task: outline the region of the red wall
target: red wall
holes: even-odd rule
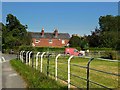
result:
[[[65,40],[65,44],[62,44],[62,39],[52,39],[51,38],[52,42],[53,43],[49,43],[49,41],[50,39],[45,39],[46,38],[38,39],[41,41],[39,43],[35,43],[36,39],[34,37],[32,40],[35,46],[38,47],[50,47],[48,46],[53,47],[61,47],[66,46],[69,41],[70,40],[67,40],[63,39]]]

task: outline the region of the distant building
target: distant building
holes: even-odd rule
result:
[[[37,47],[60,47],[67,46],[68,42],[69,42],[70,36],[68,33],[59,33],[57,29],[53,30],[55,31],[51,33],[49,32],[44,32],[44,28],[42,28],[41,32],[28,32],[31,34],[32,40],[32,46]]]

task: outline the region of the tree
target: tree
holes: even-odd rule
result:
[[[101,32],[96,26],[95,31],[91,31],[91,35],[86,36],[86,38],[88,42],[90,47],[99,47],[99,46],[101,43],[100,32]]]
[[[89,48],[89,45],[85,37],[82,37],[80,43],[81,50],[85,50]]]
[[[89,46],[88,43],[84,37],[74,36],[74,35],[70,38],[69,43],[70,47],[80,47],[82,51],[83,50],[88,49]]]
[[[69,41],[70,48],[71,47],[80,47],[80,40],[81,42],[80,37],[76,36],[72,36]]]
[[[120,33],[120,25],[119,20],[120,22],[120,16],[114,16],[109,15],[105,16],[101,16],[99,19],[99,23],[101,32],[100,36],[102,44],[103,47],[114,48],[116,48],[118,46],[117,43],[117,42],[120,37],[119,38],[118,33]]]
[[[89,43],[90,47],[102,47],[111,48],[118,49],[120,45],[120,43],[118,42],[120,39],[120,35],[117,34],[120,33],[120,16],[116,16],[108,15],[106,16],[100,16],[99,21],[99,26],[100,26],[98,30],[96,27],[95,31],[91,32],[91,35],[89,35],[88,34],[87,39]]]
[[[8,14],[6,18],[6,27],[4,24],[2,29],[3,35],[2,33],[3,37],[3,46],[6,48],[13,48],[18,47],[22,45],[30,45],[31,41],[31,38],[30,38],[26,29],[27,29],[27,25],[22,25],[18,19],[16,18],[18,17],[11,15],[13,14]]]

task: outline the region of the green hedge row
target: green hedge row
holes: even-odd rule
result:
[[[62,52],[66,49],[65,48],[61,48],[49,47],[35,47],[35,50],[38,51],[42,52],[45,51],[51,51],[58,52]]]
[[[49,47],[38,47],[26,46],[21,46],[19,49],[19,51],[23,50],[28,51],[32,51],[41,52],[45,52],[43,51],[47,52],[45,51],[56,52],[64,52],[65,48],[61,48]]]
[[[34,47],[30,46],[20,46],[19,49],[19,51],[23,51],[21,50],[28,51],[34,51],[35,50]]]
[[[64,52],[66,47],[59,48],[57,47],[39,47],[25,46],[20,46],[19,51],[23,50],[27,51],[31,51],[42,52],[48,52],[46,51],[53,52]],[[81,48],[79,47],[70,47],[72,48],[76,48],[77,50],[81,50]]]
[[[110,48],[94,48],[96,47],[92,48],[93,47],[89,48],[89,50],[96,51],[112,51],[114,49]]]

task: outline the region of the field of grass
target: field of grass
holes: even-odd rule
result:
[[[93,81],[94,81],[103,85],[110,88],[118,88],[118,76],[114,76],[112,75],[106,74],[99,72],[91,70],[90,71],[90,80]],[[116,74],[118,74],[118,62],[103,61],[103,60],[94,59],[91,63],[90,66],[90,68],[94,68],[95,69],[104,71]],[[71,59],[71,74],[72,74],[79,76],[83,78],[86,78],[86,68],[77,67],[72,65],[73,64],[79,65],[82,66],[86,66],[89,59],[77,57],[73,57],[75,58]],[[67,61],[69,57],[60,56],[58,59],[58,77],[63,79],[63,80],[67,81]],[[86,81],[76,77],[74,77],[71,75],[71,83],[72,83],[81,88],[86,88]],[[55,57],[50,57],[49,68],[49,73],[53,75],[54,77],[55,75]],[[48,59],[44,57],[43,60],[43,73],[47,74],[47,61]],[[90,83],[90,88],[103,88],[99,86],[94,84]],[[39,64],[38,69],[40,72],[40,60],[39,58]],[[34,64],[35,66],[35,61]]]
[[[39,90],[47,88],[51,88],[51,89],[52,90],[52,88],[56,88],[59,90],[59,89],[62,90],[66,90],[67,88],[68,87],[63,84],[59,82],[57,82],[53,79],[49,77],[48,78],[45,74],[41,73],[37,70],[36,70],[33,68],[29,66],[27,66],[20,61],[21,60],[13,59],[15,60],[11,60],[10,62],[13,68],[23,77],[27,84],[27,88],[29,89],[30,88],[42,88]]]

